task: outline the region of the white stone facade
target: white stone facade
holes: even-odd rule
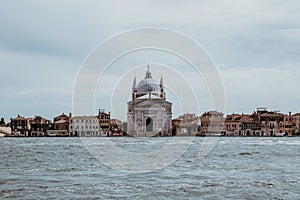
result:
[[[95,116],[73,116],[75,117],[71,117],[70,116],[69,131],[70,136],[100,136],[99,127],[99,119]]]
[[[128,101],[127,124],[127,134],[134,136],[143,136],[166,135],[171,135],[172,119],[172,103],[168,102],[165,95],[163,81],[161,77],[160,84],[156,84],[152,77],[148,67],[145,78],[136,86],[136,81],[134,77],[134,81],[132,91],[132,101]]]

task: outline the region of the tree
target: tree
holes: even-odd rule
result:
[[[5,121],[3,117],[2,117],[0,121],[0,125],[5,125]]]

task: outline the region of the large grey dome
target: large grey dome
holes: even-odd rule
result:
[[[139,84],[137,86],[137,93],[158,93],[160,92],[160,88],[159,84],[158,84],[151,78],[146,78],[139,82]]]
[[[148,65],[148,70],[146,71],[146,75],[144,79],[139,82],[137,86],[136,81],[136,77],[134,77],[132,89],[132,98],[133,100],[139,98],[146,97],[149,93],[149,99],[152,98],[160,98],[164,100],[166,99],[166,96],[164,90],[163,78],[161,77],[160,83],[158,83],[153,79]]]
[[[148,70],[147,70],[145,78],[141,81],[139,83],[136,88],[138,94],[139,93],[159,93],[160,91],[160,85],[156,83],[156,82],[152,77],[151,73],[148,65]]]

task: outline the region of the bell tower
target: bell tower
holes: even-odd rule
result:
[[[163,99],[165,100],[166,99],[166,95],[164,89],[163,77],[161,75],[160,85],[159,83],[160,89],[160,95],[159,96]]]

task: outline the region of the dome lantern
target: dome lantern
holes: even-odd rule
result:
[[[162,76],[160,83],[158,83],[153,79],[148,64],[145,78],[139,82],[137,86],[136,85],[136,81],[134,77],[134,86],[133,93],[132,95],[133,99],[145,96],[145,95],[149,95],[149,97],[150,99],[152,94],[153,95],[156,97],[165,99],[165,93],[164,93],[162,84],[163,84],[162,80]]]

